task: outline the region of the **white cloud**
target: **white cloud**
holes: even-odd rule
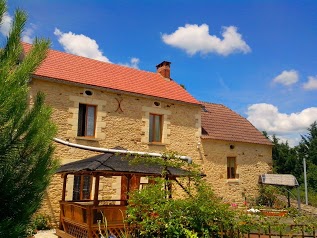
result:
[[[138,65],[140,61],[140,59],[138,58],[133,57],[133,59],[132,57],[129,63],[118,63],[121,65],[137,69],[139,69]]]
[[[281,84],[285,86],[290,86],[294,84],[298,81],[299,77],[299,75],[297,71],[293,70],[288,70],[290,71],[285,70],[284,71],[273,79],[273,83],[277,83]]]
[[[185,27],[179,27],[174,33],[170,34],[163,34],[162,39],[166,44],[185,50],[188,54],[193,55],[199,52],[205,54],[210,53],[214,53],[226,56],[230,54],[239,52],[246,53],[251,52],[251,49],[247,44],[242,38],[242,35],[237,32],[237,28],[235,26],[223,27],[223,33],[222,31],[223,40],[214,35],[209,35],[209,27],[206,23],[199,26],[196,24],[186,24]]]
[[[0,27],[0,30],[1,34],[7,37],[9,34],[12,26],[13,18],[6,12],[3,17]],[[34,39],[32,36],[36,27],[34,24],[31,24],[31,26],[27,28],[25,28],[22,34],[22,41],[29,43],[32,43]]]
[[[36,29],[36,25],[32,24],[31,25],[31,26],[25,29],[22,34],[22,41],[25,42],[32,44],[34,40],[33,34],[35,29]]]
[[[0,31],[2,35],[7,36],[8,36],[11,29],[12,23],[13,20],[11,16],[6,12],[7,13],[4,13],[2,21],[0,25]]]
[[[308,77],[308,82],[307,82],[303,84],[303,88],[306,90],[317,90],[317,74],[315,77],[311,76]]]
[[[82,34],[78,35],[71,32],[65,33],[61,32],[58,28],[55,28],[54,34],[58,37],[59,42],[63,47],[66,52],[81,56],[82,56],[106,62],[110,62],[110,60],[105,56],[103,54],[95,40],[92,39]]]
[[[265,130],[270,134],[276,134],[279,138],[281,135],[284,139],[289,139],[290,143],[294,143],[299,141],[300,135],[306,133],[307,129],[313,122],[317,120],[317,107],[306,108],[300,112],[293,113],[289,114],[279,112],[278,108],[271,104],[261,103],[259,104],[254,104],[248,107],[247,115],[248,115],[247,119],[257,128],[261,131]]]

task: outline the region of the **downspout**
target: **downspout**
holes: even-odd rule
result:
[[[82,145],[65,141],[61,139],[57,138],[53,138],[54,141],[58,143],[66,145],[72,147],[86,150],[99,152],[103,152],[103,153],[107,152],[114,153],[129,154],[146,155],[154,157],[162,157],[163,155],[159,153],[152,153],[136,151],[122,150],[112,149],[95,147]],[[187,162],[188,164],[192,164],[192,158],[191,158],[187,156],[182,156],[176,155],[175,157],[182,160]]]

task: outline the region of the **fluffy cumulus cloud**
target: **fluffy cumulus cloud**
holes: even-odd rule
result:
[[[133,59],[132,57],[129,63],[118,63],[121,65],[137,69],[139,69],[139,66],[138,65],[140,61],[140,59],[138,58],[133,57]]]
[[[32,24],[31,23],[30,27],[27,28],[23,31],[22,36],[22,41],[24,42],[31,43],[29,44],[33,43],[34,38],[33,35],[35,28],[36,30],[36,25]]]
[[[0,25],[0,31],[2,35],[7,36],[8,36],[11,28],[13,19],[12,18],[8,13],[5,13],[3,17],[2,21]]]
[[[95,40],[92,39],[82,34],[77,35],[71,32],[65,33],[61,32],[58,28],[55,28],[54,34],[58,37],[58,41],[63,47],[66,52],[81,56],[82,56],[106,62],[110,62],[110,60],[105,56],[103,54]]]
[[[290,86],[296,83],[299,79],[299,75],[297,71],[293,70],[288,70],[290,71],[285,70],[284,71],[273,79],[273,83],[277,84],[281,84],[285,86]]]
[[[250,105],[247,112],[248,117],[247,118],[255,127],[262,131],[266,131],[270,134],[275,134],[279,137],[289,140],[291,145],[296,144],[299,140],[301,134],[305,133],[307,129],[313,122],[317,120],[317,107],[313,107],[305,109],[300,112],[294,113],[289,114],[281,113],[276,106],[269,104],[263,103]]]
[[[12,16],[8,15],[10,14],[6,12],[4,15],[4,16],[0,25],[0,31],[2,35],[7,36],[9,35],[12,25],[13,20]],[[32,24],[31,23],[30,27],[25,28],[23,32],[22,33],[22,41],[29,43],[32,43],[34,39],[33,36],[34,30],[36,29],[36,25]]]
[[[242,38],[242,35],[238,33],[236,26],[223,27],[222,35],[222,39],[214,35],[210,35],[209,30],[209,26],[206,24],[199,25],[195,24],[187,24],[183,27],[179,27],[174,33],[170,34],[163,34],[162,37],[163,42],[169,45],[185,50],[188,54],[193,55],[199,52],[203,54],[214,53],[221,55],[226,56],[233,53],[239,53],[237,52],[247,53],[251,52],[251,48],[247,44]]]
[[[307,82],[303,84],[303,88],[306,90],[317,90],[317,74],[315,77],[311,76],[308,77],[308,82]]]

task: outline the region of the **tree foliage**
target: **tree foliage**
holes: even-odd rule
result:
[[[289,142],[280,142],[280,141],[274,134],[272,137],[272,142],[274,146],[273,145],[272,154],[273,166],[274,172],[282,174],[292,174],[297,177],[300,176],[301,172],[300,162],[297,157],[297,153],[295,148],[291,148],[288,143]]]
[[[317,193],[317,121],[315,121],[308,129],[307,128],[308,132],[306,135],[302,135],[301,138],[302,138],[300,143],[299,144],[296,148],[297,150],[298,156],[301,160],[306,159],[307,167],[307,180],[308,186],[312,189]]]
[[[274,146],[272,152],[273,165],[273,169],[275,173],[288,174],[292,174],[298,179],[299,183],[303,185],[304,181],[303,168],[303,159],[306,158],[307,176],[307,182],[309,190],[312,194],[317,194],[317,120],[307,128],[307,134],[301,136],[301,140],[299,144],[293,148],[289,146],[287,142],[281,142],[274,134],[271,140]]]
[[[11,30],[0,52],[0,164],[0,237],[25,237],[25,232],[27,225],[30,221],[31,217],[41,204],[44,192],[49,183],[51,175],[56,164],[52,157],[53,149],[52,142],[52,138],[57,130],[50,120],[51,109],[44,105],[44,95],[40,92],[31,101],[28,96],[29,92],[28,83],[31,75],[45,58],[50,44],[48,40],[42,39],[36,39],[31,50],[24,56],[22,45],[20,41],[21,36],[27,17],[26,13],[21,10],[16,10]],[[6,10],[6,1],[0,0],[0,22]]]

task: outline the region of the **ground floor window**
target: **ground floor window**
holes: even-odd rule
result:
[[[74,201],[79,200],[90,200],[91,196],[92,180],[92,176],[88,175],[76,175],[74,176],[73,193],[73,199]]]

